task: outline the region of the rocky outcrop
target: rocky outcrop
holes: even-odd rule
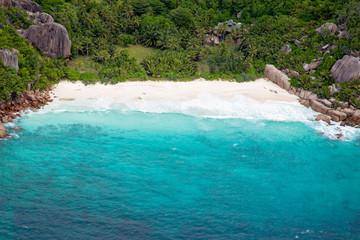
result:
[[[338,101],[332,98],[330,99],[322,99],[312,92],[291,86],[285,73],[289,73],[290,75],[290,70],[284,68],[283,72],[277,69],[272,65],[266,65],[265,70],[264,76],[276,84],[285,89],[290,93],[295,95],[299,97],[299,102],[303,105],[317,112],[322,114],[317,116],[316,121],[320,121],[321,120],[330,123],[330,119],[336,122],[341,122],[341,126],[345,126],[360,127],[360,110],[358,110],[352,106],[345,102]]]
[[[12,53],[9,49],[5,49],[1,50],[0,48],[0,54],[1,62],[2,62],[4,66],[10,66],[15,68],[17,72],[19,70],[18,61],[18,56],[15,54],[19,52],[17,51],[19,50],[13,49]]]
[[[3,138],[5,138],[7,135],[8,137],[8,135],[4,126],[0,121],[0,139]]]
[[[326,23],[323,25],[317,29],[316,28],[316,33],[320,34],[324,37],[327,33],[331,35],[334,35],[338,30],[338,28],[336,24],[332,23]]]
[[[296,71],[290,70],[289,73],[293,78],[298,79],[300,78],[300,74]]]
[[[316,100],[312,99],[310,101],[310,106],[314,111],[319,112],[326,115],[331,108],[327,107],[320,102]]]
[[[323,121],[329,124],[330,126],[331,121],[330,123],[330,118],[328,116],[321,114],[320,114],[316,117],[315,121]]]
[[[264,76],[270,80],[271,81],[288,91],[290,90],[290,84],[289,80],[290,80],[284,73],[279,70],[273,65],[266,65],[265,67],[265,71]]]
[[[29,13],[29,16],[32,20],[33,18],[33,23],[37,24],[41,24],[50,23],[54,22],[54,20],[52,16],[46,13],[43,13],[38,12],[34,13]]]
[[[33,110],[39,108],[47,103],[52,101],[51,96],[50,98],[49,90],[42,92],[38,90],[34,91],[27,91],[21,94],[22,95],[11,102],[5,103],[0,103],[0,121],[4,123],[11,122],[15,119],[15,118],[20,116],[19,112],[23,111],[27,109],[31,109]]]
[[[331,69],[331,72],[335,82],[347,82],[351,81],[355,79],[359,79],[360,77],[360,63],[359,59],[348,55],[345,55],[342,59],[337,61],[333,66]]]
[[[328,115],[330,116],[333,121],[337,122],[345,120],[347,118],[347,114],[343,112],[332,109],[328,111]]]
[[[303,66],[303,67],[305,71],[310,71],[308,72],[314,71],[321,65],[322,59],[322,58],[318,59],[314,59],[310,64],[306,64],[306,62]]]
[[[17,7],[28,12],[36,13],[37,12],[42,12],[43,8],[38,4],[35,2],[28,0],[2,0],[1,2],[0,0],[0,4],[7,8],[12,7]]]
[[[285,46],[281,48],[281,51],[285,53],[286,54],[292,51],[292,49],[290,45],[285,45]]]
[[[31,42],[37,47],[46,55],[50,57],[58,57],[62,56],[67,59],[71,54],[70,52],[71,48],[71,42],[68,35],[66,28],[59,24],[55,23],[46,23],[46,24],[30,26],[24,33],[24,37]]]

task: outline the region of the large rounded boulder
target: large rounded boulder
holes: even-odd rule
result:
[[[46,55],[50,57],[59,57],[63,56],[64,58],[68,58],[71,54],[70,49],[71,51],[71,42],[69,38],[68,33],[65,27],[60,24],[51,22],[52,23],[48,23],[39,25],[33,25],[28,28],[24,33],[24,37],[31,42],[37,47]]]
[[[335,82],[347,82],[351,81],[355,79],[359,79],[360,77],[360,63],[359,59],[352,56],[346,55],[342,58],[342,59],[337,61],[333,66],[331,69],[331,72]]]

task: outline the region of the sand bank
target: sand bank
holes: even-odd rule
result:
[[[105,97],[117,100],[132,98],[138,98],[146,100],[161,100],[192,99],[197,97],[202,93],[210,93],[225,98],[230,99],[238,95],[249,97],[262,103],[266,102],[267,100],[278,101],[293,102],[297,101],[297,97],[288,93],[288,92],[271,82],[264,79],[259,79],[253,82],[248,82],[242,83],[223,81],[211,81],[197,80],[189,82],[155,81],[131,82],[125,82],[114,85],[106,85],[98,83],[94,85],[85,85],[80,82],[75,82],[63,81],[59,83],[53,91],[52,97],[63,101],[95,99],[101,97]]]

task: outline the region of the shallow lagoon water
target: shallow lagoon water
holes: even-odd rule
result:
[[[359,134],[355,133],[349,141],[336,141],[326,137],[310,124],[302,121],[284,121],[220,117],[216,118],[167,112],[145,112],[129,110],[110,109],[106,111],[45,111],[25,116],[17,124],[23,128],[17,138],[0,141],[0,239],[360,239],[360,147]]]

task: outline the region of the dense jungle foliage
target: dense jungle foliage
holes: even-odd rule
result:
[[[67,28],[72,44],[72,59],[83,55],[99,71],[95,73],[80,73],[73,69],[64,71],[62,60],[46,59],[40,56],[39,51],[31,48],[29,44],[16,35],[15,28],[27,28],[30,23],[26,19],[26,15],[18,10],[1,11],[0,20],[1,35],[0,48],[18,48],[20,52],[20,70],[18,74],[11,70],[2,67],[0,71],[6,72],[12,80],[8,83],[1,76],[0,91],[15,94],[24,88],[24,83],[30,82],[40,87],[46,83],[56,81],[64,75],[71,80],[82,80],[88,83],[99,81],[113,83],[130,79],[152,79],[158,77],[168,79],[190,79],[200,76],[209,79],[234,79],[238,81],[252,80],[263,73],[265,64],[273,64],[281,69],[285,68],[297,71],[301,74],[301,79],[292,79],[292,85],[309,89],[324,97],[329,97],[328,86],[334,83],[329,70],[335,62],[346,54],[352,54],[360,51],[360,0],[307,0],[303,1],[291,0],[153,0],[36,0],[56,21]],[[126,47],[131,44],[158,49],[140,62],[130,56],[126,51],[115,51],[118,46]],[[334,35],[314,33],[316,29],[326,22],[335,23],[348,33],[348,37],[339,39]],[[337,94],[338,99],[347,100],[357,105],[356,101],[348,97],[349,92],[359,94],[355,80],[353,84],[343,84],[344,91]],[[304,69],[302,65],[322,56],[323,60],[318,70],[310,75]],[[221,25],[217,28],[218,23],[230,20],[243,23],[241,27],[233,29],[230,33],[226,32],[226,26]],[[208,37],[215,35],[219,36],[220,43],[217,47],[205,43]],[[280,50],[286,44],[291,45],[292,51],[286,54]],[[325,53],[321,49],[328,44],[336,46]],[[303,39],[297,46],[293,41]]]

